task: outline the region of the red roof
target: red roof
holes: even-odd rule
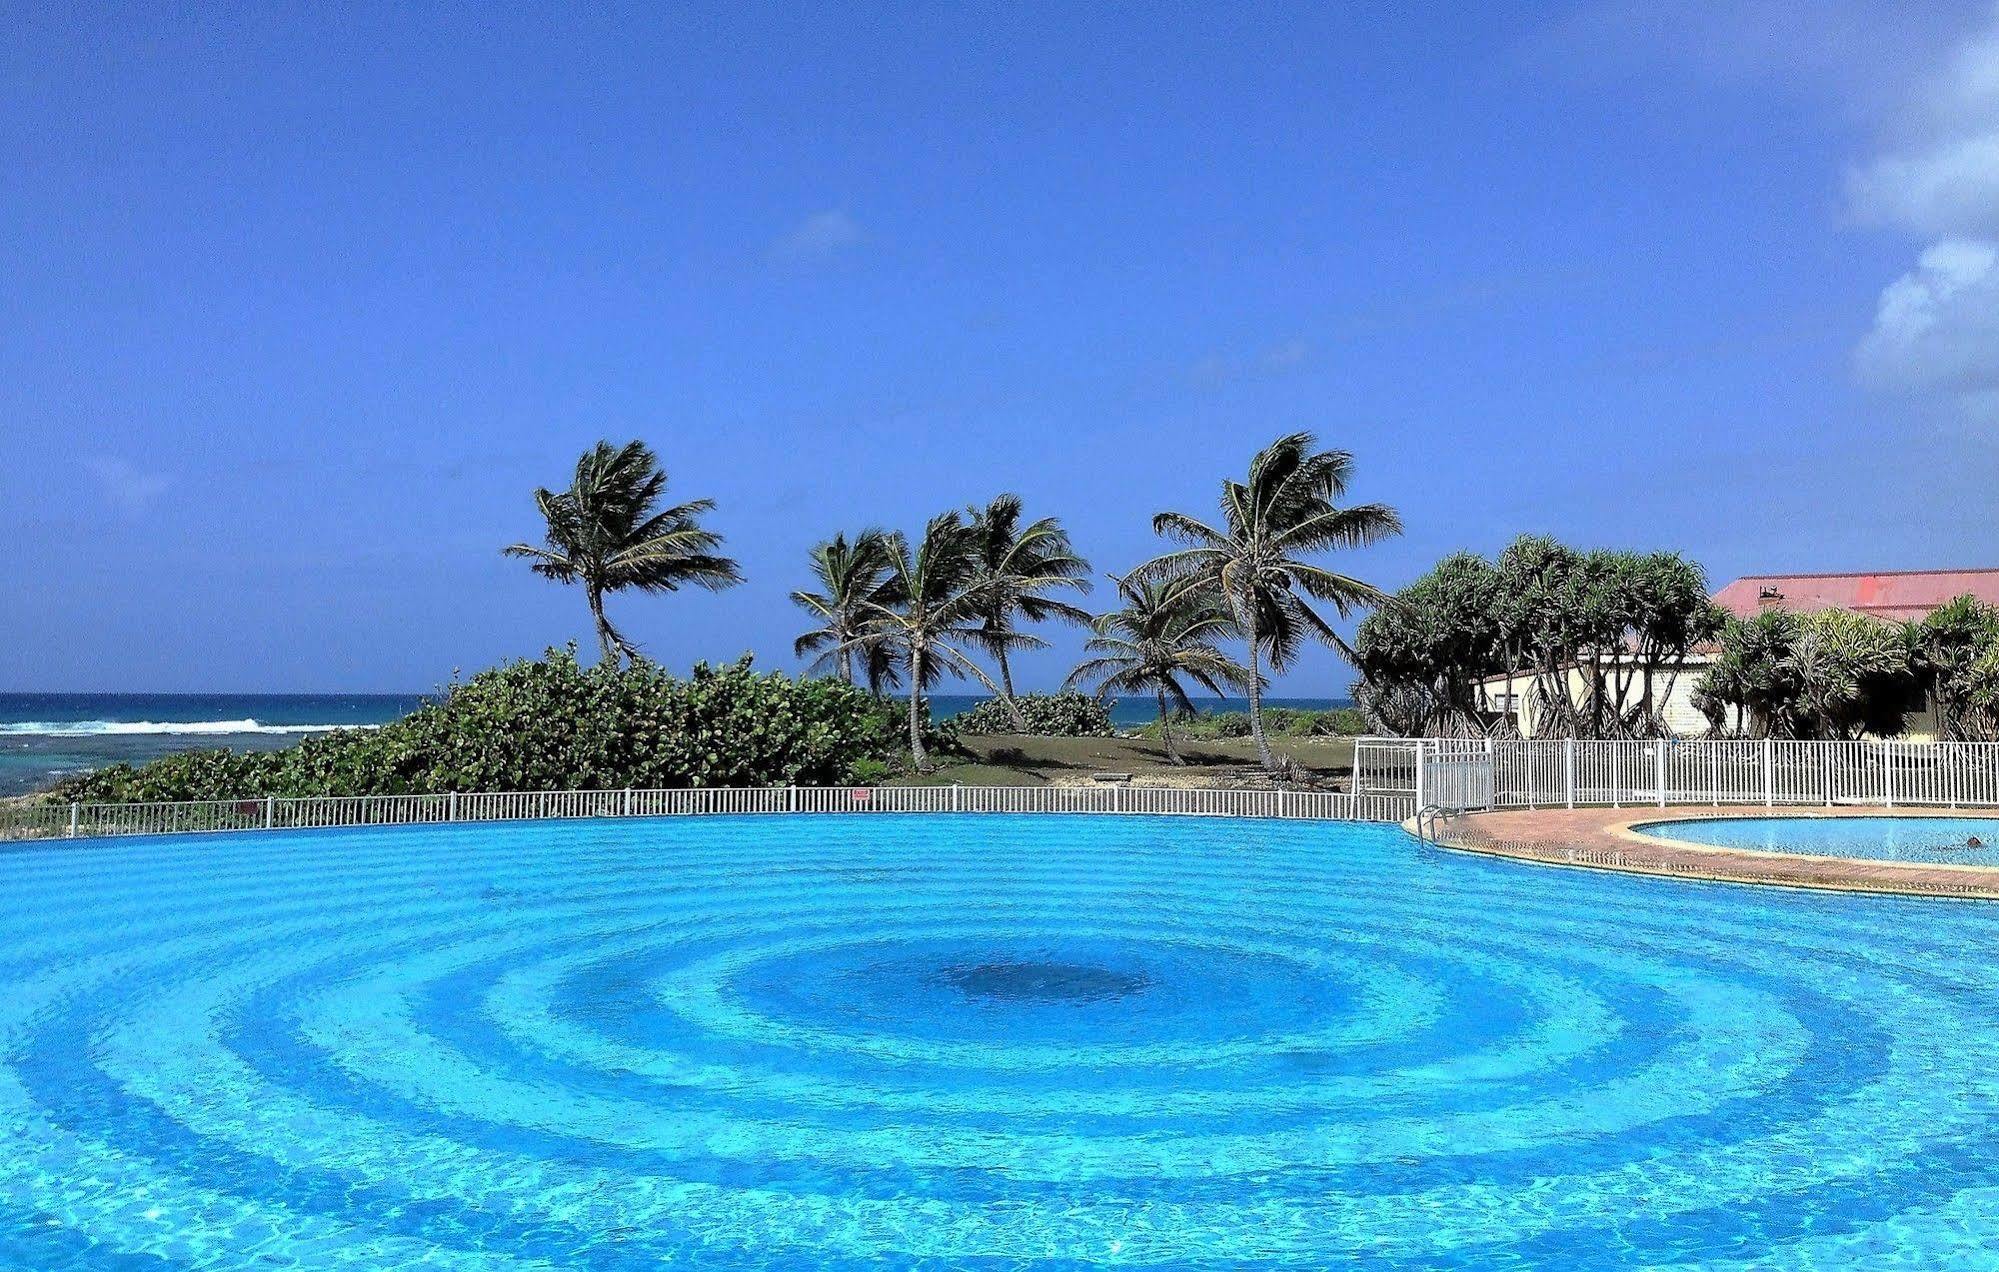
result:
[[[1802,612],[1838,608],[1898,621],[1916,621],[1951,599],[1968,593],[1988,603],[1999,604],[1999,569],[1880,572],[1861,574],[1808,574],[1748,576],[1735,580],[1715,594],[1715,601],[1737,617],[1748,617],[1768,607]]]

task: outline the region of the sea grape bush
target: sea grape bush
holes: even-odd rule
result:
[[[1028,735],[1058,737],[1109,737],[1115,732],[1106,708],[1098,699],[1081,693],[1065,692],[1053,694],[1018,694],[1013,700],[1026,724],[1025,731]],[[1022,732],[1002,699],[991,699],[952,719],[958,733],[969,735],[1016,734]]]
[[[376,731],[349,730],[310,737],[286,749],[259,753],[207,751],[171,755],[140,766],[117,765],[63,781],[51,793],[59,801],[95,802],[599,789],[838,784],[893,772],[908,762],[898,706],[841,681],[757,673],[746,660],[722,666],[699,665],[685,678],[643,662],[624,668],[580,666],[572,648],[490,669],[454,684],[435,701]]]
[[[1319,710],[1278,706],[1264,708],[1265,729],[1269,735],[1290,738],[1360,736],[1368,731],[1367,720],[1357,708],[1347,707]],[[1249,718],[1245,712],[1222,711],[1176,717],[1175,730],[1187,737],[1197,739],[1236,739],[1249,737],[1251,733]],[[1159,731],[1156,720],[1137,730],[1142,736],[1156,737]]]

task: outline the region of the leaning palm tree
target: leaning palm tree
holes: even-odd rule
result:
[[[1228,658],[1214,642],[1236,634],[1235,621],[1222,597],[1197,580],[1136,580],[1129,577],[1118,582],[1123,607],[1096,617],[1092,625],[1096,634],[1084,647],[1093,656],[1074,668],[1064,685],[1071,689],[1097,680],[1099,699],[1114,693],[1151,693],[1157,702],[1163,745],[1169,763],[1184,764],[1173,742],[1172,714],[1192,714],[1195,708],[1181,680],[1190,680],[1219,697],[1227,689],[1247,689],[1253,681],[1249,669]]]
[[[668,481],[653,452],[637,440],[618,447],[602,440],[578,459],[571,485],[564,491],[537,489],[534,496],[546,523],[545,547],[520,542],[503,549],[505,555],[529,560],[535,572],[558,582],[583,584],[605,661],[638,660],[637,647],[610,623],[604,609],[605,594],[628,589],[666,593],[690,584],[718,591],[743,581],[737,562],[716,553],[722,537],[702,527],[698,518],[715,506],[707,499],[659,508]]]
[[[862,639],[869,634],[867,603],[882,598],[891,568],[883,532],[868,528],[850,542],[843,533],[814,547],[811,555],[812,567],[821,591],[793,590],[790,598],[822,624],[798,637],[793,647],[796,655],[817,654],[807,669],[818,674],[834,669],[843,681],[854,684],[856,655],[860,659],[870,692],[879,696],[883,689],[901,683],[891,654],[883,641]]]
[[[1252,733],[1261,762],[1269,770],[1277,769],[1261,719],[1261,663],[1266,655],[1273,672],[1289,666],[1308,637],[1320,639],[1351,662],[1354,653],[1309,601],[1327,602],[1343,618],[1358,606],[1380,604],[1386,596],[1372,585],[1311,563],[1306,557],[1334,549],[1368,545],[1400,532],[1399,514],[1381,503],[1340,507],[1352,469],[1352,456],[1344,451],[1313,451],[1317,441],[1308,433],[1283,436],[1253,458],[1246,482],[1224,481],[1220,529],[1181,513],[1163,512],[1154,517],[1154,532],[1189,545],[1146,563],[1133,573],[1143,579],[1186,580],[1211,588],[1225,599],[1248,647],[1250,678],[1247,686]]]
[[[971,676],[997,695],[998,687],[962,649],[979,641],[979,625],[985,613],[988,584],[981,579],[978,532],[955,513],[945,513],[929,521],[923,539],[913,550],[902,533],[884,536],[889,575],[881,591],[860,606],[864,629],[845,644],[856,649],[874,645],[895,651],[901,660],[909,691],[908,720],[912,758],[919,772],[928,769],[928,757],[923,738],[923,692],[946,676]]]
[[[1000,495],[983,508],[968,509],[967,520],[977,535],[980,578],[986,589],[981,625],[975,643],[992,656],[1000,674],[1001,695],[1018,728],[1026,728],[1014,695],[1009,656],[1014,649],[1046,647],[1044,639],[1019,630],[1019,622],[1037,623],[1053,619],[1084,625],[1092,621],[1088,612],[1051,594],[1059,590],[1089,591],[1089,564],[1073,550],[1067,533],[1055,517],[1043,518],[1022,526],[1022,499],[1011,493]]]

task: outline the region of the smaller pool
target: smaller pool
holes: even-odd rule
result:
[[[1884,815],[1855,817],[1754,817],[1686,819],[1642,823],[1631,828],[1659,839],[1709,846],[1917,863],[1999,866],[1999,817],[1917,817]]]

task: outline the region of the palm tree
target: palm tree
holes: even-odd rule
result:
[[[537,488],[534,496],[546,523],[546,547],[518,543],[503,549],[504,555],[531,560],[534,571],[554,581],[583,584],[605,661],[637,660],[637,648],[608,621],[603,604],[605,594],[628,589],[669,593],[688,583],[718,591],[743,581],[737,562],[716,553],[722,537],[700,526],[699,517],[713,509],[713,501],[703,499],[659,509],[668,481],[653,452],[637,440],[618,447],[602,440],[578,459],[570,487],[560,492]]]
[[[1305,432],[1282,437],[1253,458],[1246,482],[1224,481],[1221,502],[1221,529],[1181,513],[1167,512],[1154,516],[1154,532],[1189,545],[1145,563],[1133,574],[1146,579],[1187,580],[1214,590],[1225,599],[1248,646],[1250,678],[1247,685],[1252,733],[1264,768],[1276,770],[1261,718],[1261,661],[1266,654],[1273,672],[1288,667],[1309,635],[1323,641],[1352,663],[1353,652],[1309,601],[1329,603],[1342,618],[1358,606],[1380,604],[1387,598],[1377,587],[1311,563],[1305,557],[1331,550],[1367,545],[1401,532],[1396,511],[1380,503],[1338,507],[1352,471],[1352,456],[1344,451],[1313,451],[1317,439]]]
[[[1225,688],[1246,689],[1252,682],[1251,672],[1222,653],[1213,642],[1236,633],[1235,621],[1221,595],[1189,581],[1136,580],[1129,577],[1118,582],[1124,605],[1093,620],[1095,635],[1084,648],[1096,656],[1081,663],[1068,677],[1064,688],[1074,688],[1095,679],[1099,699],[1114,693],[1153,693],[1157,703],[1165,752],[1169,763],[1184,764],[1174,746],[1169,701],[1173,710],[1192,714],[1195,708],[1180,679],[1188,678],[1219,697]]]
[[[845,643],[852,649],[875,644],[895,651],[902,660],[909,690],[908,723],[913,762],[919,771],[927,770],[928,758],[923,739],[923,692],[945,676],[971,676],[997,695],[998,687],[960,648],[979,641],[989,585],[981,577],[978,532],[953,512],[933,517],[915,550],[900,532],[884,536],[889,575],[882,590],[861,605],[862,631]]]
[[[890,652],[883,641],[859,639],[869,632],[867,602],[882,599],[891,564],[882,531],[867,528],[850,543],[843,533],[814,547],[811,554],[812,568],[822,591],[793,591],[790,598],[820,621],[821,626],[798,637],[794,645],[795,655],[818,654],[807,670],[818,673],[835,668],[843,681],[853,684],[855,654],[860,654],[869,691],[876,695],[901,683]]]
[[[1087,625],[1092,617],[1080,608],[1049,594],[1059,589],[1090,590],[1089,563],[1074,552],[1067,533],[1055,517],[1043,518],[1022,527],[1022,500],[1010,492],[993,499],[986,507],[968,509],[967,520],[978,536],[979,574],[987,592],[977,644],[993,656],[1000,674],[1001,695],[1018,728],[1026,728],[1014,697],[1009,658],[1012,649],[1045,647],[1046,641],[1017,629],[1020,621],[1036,623],[1054,619]]]

